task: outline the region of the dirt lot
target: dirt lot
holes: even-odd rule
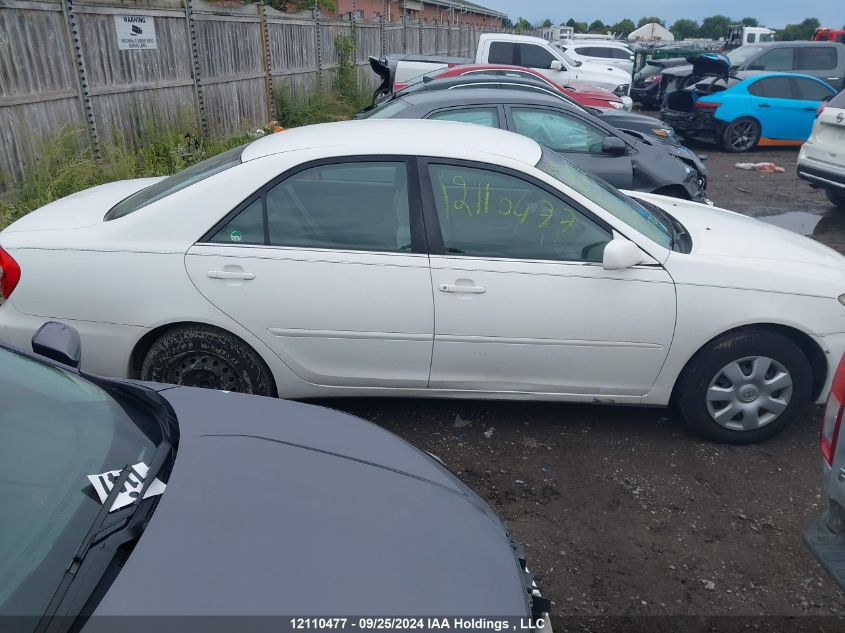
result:
[[[804,547],[801,533],[810,515],[821,510],[818,443],[819,409],[810,406],[801,422],[777,438],[760,445],[744,447],[721,446],[692,439],[674,416],[665,410],[550,404],[404,400],[363,400],[326,403],[373,420],[435,454],[491,504],[526,547],[527,558],[557,616],[602,616],[598,620],[564,617],[556,621],[557,628],[571,630],[726,630],[728,622],[738,630],[845,630],[845,598]],[[699,146],[711,173],[709,194],[716,204],[788,226],[845,251],[845,214],[837,214],[821,192],[812,190],[795,176],[796,151],[761,151],[739,157]],[[786,174],[762,174],[734,169],[735,161],[772,161],[786,168]],[[665,616],[739,616],[777,616],[775,620],[726,619],[711,621],[670,619]]]

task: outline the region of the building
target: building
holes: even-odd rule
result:
[[[400,21],[404,12],[408,19],[416,21],[420,19],[429,22],[435,21],[468,24],[488,28],[501,28],[503,20],[507,18],[507,14],[474,3],[461,0],[335,0],[336,8],[334,12],[323,11],[325,15],[339,16],[349,16],[354,12],[356,19],[373,20],[384,14],[387,21]]]

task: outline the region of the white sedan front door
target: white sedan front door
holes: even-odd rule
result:
[[[427,226],[440,226],[439,235],[430,236],[435,251],[430,256],[435,299],[435,337],[430,384],[433,389],[550,393],[608,401],[634,402],[651,388],[666,357],[673,335],[675,316],[675,289],[669,274],[660,266],[637,266],[626,270],[605,271],[601,264],[603,248],[612,235],[609,227],[544,185],[489,166],[441,161],[421,165]]]
[[[433,333],[433,305],[430,276],[421,225],[412,232],[406,161],[360,159],[343,163],[315,164],[264,188],[237,209],[187,252],[186,268],[194,284],[207,299],[262,340],[287,366],[304,380],[318,385],[425,388],[429,374]]]

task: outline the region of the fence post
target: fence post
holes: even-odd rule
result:
[[[386,33],[385,14],[383,13],[379,15],[379,28],[381,47],[381,55],[382,57],[386,55],[387,46],[386,43]]]
[[[269,41],[269,32],[266,20],[265,7],[264,0],[258,3],[258,9],[260,20],[263,66],[265,82],[265,101],[267,120],[275,120],[275,106],[272,95],[271,63]]]
[[[403,9],[403,13],[401,17],[402,39],[402,43],[403,53],[407,53],[407,17]]]
[[[424,22],[422,17],[422,13],[420,13],[418,28],[418,36],[419,44],[418,51],[421,55],[425,53],[423,46],[424,44],[423,30],[423,26]]]
[[[196,34],[192,8],[192,0],[185,0],[185,11],[190,51],[192,59],[192,72],[193,78],[195,99],[200,132],[202,136],[207,136],[209,132],[208,122],[204,100],[204,90],[201,82],[199,58],[197,47]]]
[[[82,53],[80,33],[74,12],[72,0],[62,0],[62,10],[67,31],[66,32],[74,59],[76,71],[78,92],[83,112],[85,117],[94,157],[98,160],[102,158],[99,138],[90,95],[84,59]]]
[[[440,42],[440,25],[439,20],[435,17],[434,22],[434,55],[439,55],[440,49],[439,40]]]
[[[323,87],[323,79],[322,72],[323,68],[321,27],[320,22],[320,13],[319,8],[315,6],[312,10],[312,17],[315,23],[315,39],[316,49],[317,69],[318,89],[322,91]]]

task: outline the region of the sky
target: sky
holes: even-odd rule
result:
[[[612,24],[626,17],[633,19],[635,23],[642,17],[655,15],[664,19],[669,27],[678,18],[691,18],[700,22],[705,17],[716,14],[722,14],[733,18],[756,17],[762,25],[780,29],[788,23],[797,23],[808,17],[817,17],[823,26],[842,28],[845,23],[845,12],[842,8],[842,0],[803,0],[799,3],[792,0],[667,0],[592,0],[588,2],[564,2],[560,0],[473,0],[479,4],[507,13],[514,20],[521,15],[533,23],[549,18],[555,23],[565,22],[571,17],[578,21],[592,22],[596,19]]]

